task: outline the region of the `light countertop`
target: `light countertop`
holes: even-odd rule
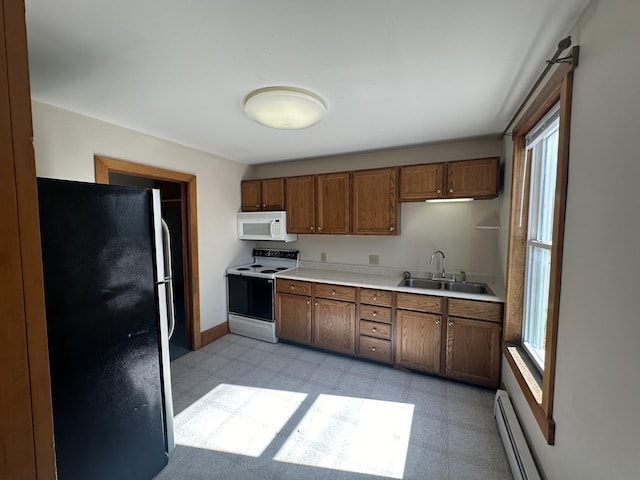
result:
[[[358,271],[350,271],[343,268],[333,268],[323,265],[322,269],[305,266],[277,274],[275,278],[325,283],[396,291],[410,293],[493,302],[504,303],[504,289],[492,283],[486,283],[494,293],[494,295],[464,293],[460,292],[451,292],[447,290],[426,289],[410,287],[398,286],[403,278],[402,274],[397,273],[390,269],[381,269],[380,273],[373,273]]]

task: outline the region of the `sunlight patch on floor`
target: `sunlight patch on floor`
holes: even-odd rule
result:
[[[225,384],[220,384],[175,417],[174,423],[176,444],[256,457],[260,456],[303,402],[308,395],[302,393]]]
[[[414,405],[402,403],[320,394],[274,458],[278,461],[294,463],[401,479],[403,477],[411,429]]]

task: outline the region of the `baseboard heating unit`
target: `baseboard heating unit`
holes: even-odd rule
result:
[[[510,400],[508,394],[505,390],[497,390],[494,405],[494,414],[509,462],[514,480],[539,480],[541,479],[516,415]]]

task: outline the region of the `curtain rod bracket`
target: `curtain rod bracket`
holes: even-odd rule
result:
[[[552,64],[564,63],[569,64],[573,63],[573,55],[569,55],[569,56],[559,58],[555,60],[547,60],[546,63],[551,65]]]
[[[559,58],[561,53],[571,45],[571,36],[567,36],[560,41],[557,46],[557,49],[554,55],[551,59],[546,61],[547,65],[517,110],[512,118],[509,122],[499,138],[500,139],[507,135],[509,129],[531,97],[546,75],[551,68],[553,64],[560,63],[573,63],[572,55],[567,57]]]

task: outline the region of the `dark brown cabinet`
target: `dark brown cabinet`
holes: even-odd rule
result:
[[[270,178],[272,179],[251,180],[241,181],[241,207],[242,211],[276,211],[285,209],[285,201],[284,178]]]
[[[397,168],[382,168],[384,169],[362,170],[353,172],[352,182],[353,206],[353,217],[352,234],[393,235],[399,234],[399,209],[397,183]]]
[[[493,387],[497,387],[499,383],[501,354],[500,349],[502,313],[502,305],[497,303],[455,299],[449,299],[449,314],[447,318],[446,343],[446,357],[445,374],[450,377],[477,384]]]
[[[311,330],[312,307],[311,304],[311,283],[291,280],[276,280],[276,287],[277,292],[276,299],[276,334],[280,338],[296,342],[310,344],[312,331]]]
[[[313,328],[313,345],[346,354],[355,354],[356,313],[356,288],[352,287],[318,283],[313,283],[314,302],[312,322]]]
[[[315,176],[311,175],[286,177],[286,195],[287,227],[289,233],[293,233],[306,234],[315,233],[316,226],[315,211]]]
[[[358,347],[357,352],[359,356],[382,362],[393,363],[393,323],[392,304],[393,294],[389,291],[360,288],[360,300],[358,312]]]
[[[499,159],[495,157],[487,158],[440,163],[404,166],[400,168],[400,192],[399,197],[401,202],[420,201],[432,199],[455,198],[468,198],[483,199],[494,198],[498,196]]]
[[[406,367],[432,373],[441,373],[441,367],[442,297],[402,293],[396,293],[397,308],[396,315],[396,364]]]
[[[290,177],[286,178],[286,206],[288,221],[288,229],[289,233],[314,234],[348,234],[350,230],[350,172],[340,172],[327,174]]]

